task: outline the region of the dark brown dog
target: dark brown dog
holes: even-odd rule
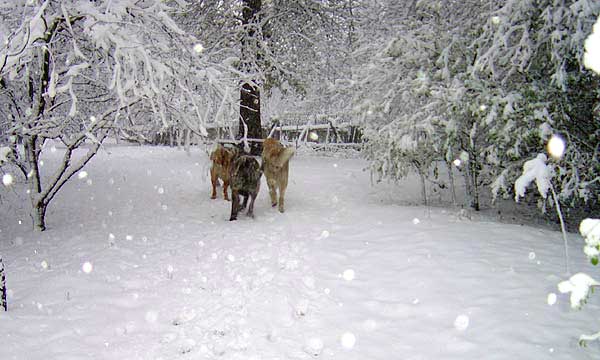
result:
[[[269,138],[263,142],[262,163],[262,167],[267,181],[272,207],[278,206],[278,210],[283,213],[284,211],[284,197],[288,182],[289,164],[289,160],[294,154],[294,149],[284,147],[277,139]],[[279,199],[277,199],[277,190],[279,193]]]
[[[238,212],[245,209],[250,197],[250,202],[247,215],[254,218],[253,209],[255,200],[258,194],[260,187],[260,178],[262,174],[259,163],[254,157],[247,155],[240,155],[235,158],[232,166],[230,178],[231,179],[232,203],[230,221],[236,220]],[[240,206],[240,195],[244,197],[243,203]]]
[[[212,190],[211,199],[217,199],[216,187],[218,186],[218,179],[223,180],[223,196],[225,200],[229,201],[228,192],[228,188],[230,181],[231,168],[235,157],[237,153],[237,149],[233,148],[226,148],[222,145],[218,143],[218,147],[211,153],[210,158],[212,160],[212,164],[210,172],[211,176]]]

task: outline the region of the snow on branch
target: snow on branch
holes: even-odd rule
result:
[[[524,196],[527,188],[531,182],[535,181],[538,191],[543,198],[547,198],[547,193],[551,186],[551,181],[553,174],[552,169],[548,167],[546,163],[547,159],[546,155],[539,153],[537,157],[524,163],[522,175],[516,180],[514,185],[515,191],[515,201],[519,202],[519,198]]]

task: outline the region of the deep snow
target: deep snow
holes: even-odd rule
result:
[[[464,218],[458,210],[398,205],[419,200],[418,183],[410,180],[397,185],[371,185],[364,161],[299,155],[292,159],[285,214],[270,208],[265,180],[255,206],[255,220],[240,214],[238,222],[229,222],[230,203],[221,198],[210,200],[207,153],[194,148],[190,156],[173,148],[132,147],[107,147],[59,194],[48,210],[48,231],[32,234],[24,206],[13,201],[26,198],[17,180],[0,201],[0,249],[7,272],[9,312],[0,314],[0,359],[310,359],[592,359],[600,357],[600,349],[595,342],[584,348],[577,344],[578,335],[600,329],[597,295],[580,311],[570,310],[567,296],[557,293],[556,284],[566,277],[561,233],[542,229]],[[572,270],[597,273],[582,255],[583,240],[575,234],[569,236]],[[62,153],[60,149],[46,152],[44,168],[49,170]],[[549,306],[547,298],[552,292],[558,295],[557,303]]]

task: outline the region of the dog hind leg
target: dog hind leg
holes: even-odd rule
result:
[[[278,208],[279,212],[283,213],[284,211],[284,199],[286,188],[286,187],[282,185],[279,189],[279,204]]]
[[[267,183],[269,191],[271,202],[272,207],[278,206],[277,205],[277,199],[276,182],[273,180],[268,180]]]
[[[224,198],[226,201],[230,201],[229,197],[228,196],[228,190],[229,182],[224,180],[223,189],[223,194]]]
[[[245,195],[243,195],[243,201],[240,207],[240,211],[246,209],[248,202],[248,198],[251,197],[247,194]]]
[[[232,203],[230,219],[228,220],[232,221],[237,220],[237,216],[239,209],[239,201],[240,203],[239,195],[236,191],[232,189]]]
[[[257,193],[254,193],[250,194],[250,198],[251,197],[249,206],[247,214],[249,216],[252,218],[254,218],[253,207],[254,209],[254,203],[257,196]]]
[[[213,167],[210,171],[211,175],[211,179],[212,189],[211,199],[216,199],[217,195],[216,190],[216,188],[218,184],[218,179],[216,171]]]

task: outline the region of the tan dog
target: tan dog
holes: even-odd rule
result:
[[[225,200],[229,201],[228,192],[227,190],[230,182],[230,175],[234,159],[237,153],[237,150],[233,148],[229,149],[220,144],[218,144],[217,148],[211,153],[210,157],[212,164],[210,172],[211,174],[212,192],[211,199],[217,199],[216,187],[218,186],[218,179],[223,180],[223,196]]]
[[[288,182],[289,164],[289,160],[294,154],[294,149],[284,147],[277,139],[269,138],[263,142],[262,163],[262,168],[266,178],[272,205],[274,207],[278,205],[278,210],[283,213],[284,211],[284,197]],[[279,192],[279,199],[277,199],[277,189]]]

